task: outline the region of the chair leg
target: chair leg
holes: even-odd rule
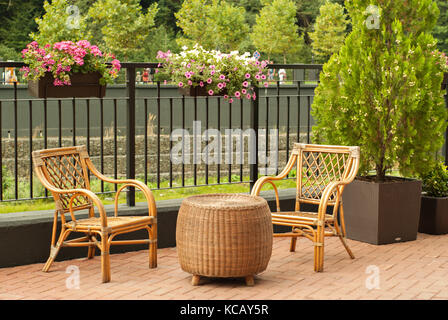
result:
[[[108,238],[107,232],[102,234],[101,245],[101,264],[102,282],[105,283],[110,282],[111,278],[110,265],[110,258]]]
[[[322,246],[316,246],[316,244],[314,250],[315,260],[314,271],[317,272],[323,272],[323,265],[324,251],[324,247]]]
[[[353,253],[349,247],[345,239],[346,234],[345,229],[344,215],[343,206],[341,202],[339,214],[340,222],[339,226],[337,221],[335,221],[334,225],[336,229],[339,238],[350,257],[351,259],[355,259],[355,257]]]
[[[93,245],[88,247],[87,259],[90,259],[94,258],[95,254],[95,246]],[[89,241],[93,240],[92,239],[92,235],[90,235],[90,237]]]
[[[296,236],[292,236],[291,238],[290,247],[290,252],[295,252],[296,248],[297,241],[297,237]],[[295,232],[295,228],[293,226],[292,230],[293,234]]]
[[[63,242],[68,236],[71,232],[71,231],[62,229],[59,238],[55,246],[51,245],[50,255],[47,261],[42,270],[44,272],[48,272],[55,259],[57,255],[58,254]]]
[[[291,237],[290,250],[290,252],[295,252],[296,248],[297,241],[297,237],[293,237],[295,236]]]
[[[324,252],[324,232],[323,228],[319,227],[318,228],[318,229],[314,236],[314,256],[315,254],[314,261],[314,271],[317,272],[323,272]]]
[[[152,229],[148,227],[147,228],[149,235],[150,244],[149,245],[149,268],[156,268],[157,266],[157,235],[156,231],[157,225],[153,224]]]
[[[339,233],[339,238],[343,245],[349,255],[351,259],[355,259],[355,257],[353,253],[346,242],[345,238],[340,234]]]

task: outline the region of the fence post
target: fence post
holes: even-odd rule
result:
[[[250,164],[250,191],[252,191],[254,185],[258,178],[258,144],[259,138],[258,134],[259,114],[259,88],[255,87],[254,89],[256,97],[251,103],[250,122],[250,128],[254,130],[255,136],[255,150],[250,150],[256,153],[253,158],[255,162]],[[249,155],[249,159],[252,157]]]
[[[136,90],[135,83],[136,73],[135,66],[131,65],[128,65],[126,70],[127,86],[127,95],[128,99],[126,117],[127,124],[126,133],[126,171],[127,179],[135,179],[135,126],[136,104],[135,96]],[[135,206],[135,187],[128,187],[127,198],[127,205],[132,207]]]

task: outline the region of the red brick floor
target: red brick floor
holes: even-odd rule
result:
[[[150,300],[159,299],[168,300],[172,299],[201,300],[219,299],[258,300],[313,299],[407,299],[448,299],[448,236],[433,236],[420,233],[416,241],[379,246],[348,240],[357,259],[350,259],[337,238],[326,239],[324,273],[313,272],[313,247],[307,239],[299,239],[296,253],[289,253],[289,239],[275,238],[272,258],[266,271],[256,276],[254,287],[246,287],[243,279],[205,279],[196,287],[190,285],[191,276],[180,269],[175,248],[159,249],[158,254],[158,269],[147,269],[147,250],[111,255],[112,282],[105,284],[101,284],[100,261],[98,256],[91,260],[81,259],[58,262],[54,263],[49,273],[40,272],[43,264],[37,264],[0,269],[0,299],[24,299],[28,300],[59,299],[114,299]],[[79,288],[76,288],[75,273],[69,273],[72,269],[79,270]]]

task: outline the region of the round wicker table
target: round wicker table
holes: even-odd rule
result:
[[[178,214],[176,237],[178,256],[182,270],[193,274],[192,285],[198,285],[201,276],[222,278],[227,277],[231,278],[244,277],[247,285],[254,285],[254,275],[266,270],[272,253],[273,228],[270,209],[265,199],[260,197],[241,194],[205,194],[186,198],[182,203]]]

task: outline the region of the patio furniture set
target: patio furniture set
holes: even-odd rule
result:
[[[297,237],[304,237],[312,241],[314,248],[314,271],[323,272],[324,250],[324,238],[328,236],[338,236],[351,259],[355,258],[345,240],[344,213],[342,203],[342,194],[345,186],[354,180],[359,167],[360,147],[330,146],[296,143],[285,169],[277,176],[264,176],[256,182],[250,195],[240,194],[207,194],[188,197],[182,201],[177,220],[176,240],[179,262],[182,270],[192,274],[192,285],[198,285],[201,277],[244,277],[247,285],[254,285],[254,275],[266,270],[272,251],[273,237],[291,237],[290,252],[295,251]],[[42,271],[48,272],[61,247],[88,247],[87,259],[93,258],[97,247],[101,253],[102,282],[111,281],[109,248],[114,245],[149,244],[149,268],[157,268],[157,212],[154,198],[148,186],[138,180],[118,180],[107,178],[95,168],[84,145],[37,151],[33,152],[34,169],[39,180],[53,194],[56,209],[54,215],[50,255]],[[118,216],[118,196],[127,187],[135,187],[145,195],[148,206],[148,216]],[[115,184],[121,184],[115,196],[115,216],[107,216],[103,203],[90,189],[89,179],[90,173],[103,181]],[[273,182],[290,177],[296,167],[297,192],[294,212],[281,212],[278,189]],[[266,200],[258,195],[265,184],[272,185],[276,200],[276,211],[272,213]],[[143,229],[148,230],[149,239],[129,240],[115,240],[116,236]],[[291,233],[273,233],[273,225],[291,226]],[[318,212],[301,211],[301,203],[318,205]],[[77,219],[75,212],[88,209],[88,219]],[[70,233],[83,233],[82,237],[67,240]],[[57,239],[59,215],[61,222],[61,229]],[[70,222],[66,218],[66,214],[70,215]],[[96,205],[98,214],[94,215]]]

